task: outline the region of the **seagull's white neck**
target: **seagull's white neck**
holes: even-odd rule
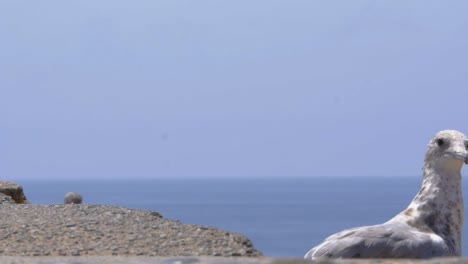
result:
[[[407,209],[399,215],[407,218],[407,223],[412,226],[423,232],[434,233],[442,237],[447,244],[453,251],[454,255],[461,255],[461,234],[463,222],[463,199],[461,187],[461,169],[462,163],[458,164],[449,164],[454,166],[447,166],[449,165],[439,166],[426,161],[423,171],[423,182],[420,190]]]

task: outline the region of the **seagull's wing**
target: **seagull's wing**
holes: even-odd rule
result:
[[[305,256],[306,260],[320,257],[341,258],[427,258],[434,256],[441,256],[449,254],[449,249],[442,239],[434,234],[416,232],[407,226],[398,224],[387,223],[380,225],[355,228],[342,231],[329,237],[322,243],[310,250]]]

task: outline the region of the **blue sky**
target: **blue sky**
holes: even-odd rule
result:
[[[273,0],[239,1],[115,1],[0,1],[0,121],[0,173],[4,179],[49,178],[68,178],[294,177],[339,176],[419,176],[427,143],[437,131],[449,128],[468,133],[468,22],[466,1],[344,1],[277,1]]]

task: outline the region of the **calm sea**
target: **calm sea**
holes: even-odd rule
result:
[[[310,248],[323,240],[326,236],[343,229],[356,226],[377,224],[386,221],[406,207],[417,192],[420,186],[420,177],[392,178],[366,178],[345,177],[339,178],[283,179],[209,179],[197,180],[193,179],[123,180],[39,181],[18,181],[24,188],[27,197],[33,204],[61,204],[66,191],[77,191],[83,195],[85,203],[115,205],[138,209],[145,209],[159,212],[166,218],[175,219],[185,223],[211,226],[243,234],[252,240],[256,248],[268,256],[302,257]],[[467,241],[467,228],[465,228],[463,241]],[[468,248],[465,243],[463,253],[468,255]]]

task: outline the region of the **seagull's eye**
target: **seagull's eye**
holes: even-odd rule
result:
[[[443,139],[437,139],[437,144],[439,147],[443,146],[445,142],[444,141]]]

